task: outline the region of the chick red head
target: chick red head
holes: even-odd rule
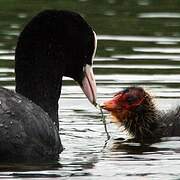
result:
[[[104,102],[103,103],[101,106],[102,108],[111,112],[123,110],[132,111],[134,110],[143,103],[144,100],[146,95],[145,91],[140,87],[130,87],[126,89],[117,93],[112,99]]]

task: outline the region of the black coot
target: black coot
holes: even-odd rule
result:
[[[40,13],[31,20],[20,34],[16,49],[15,56],[16,88],[16,93],[0,87],[0,161],[46,161],[57,160],[63,148],[60,139],[58,129],[59,129],[58,112],[58,101],[61,93],[62,77],[67,76],[72,78],[79,83],[88,98],[92,104],[96,104],[96,86],[92,68],[92,61],[96,48],[96,36],[93,30],[79,14],[73,12],[53,10],[47,10]]]

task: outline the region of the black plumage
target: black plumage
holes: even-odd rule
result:
[[[67,76],[72,78],[78,82],[83,89],[83,83],[86,83],[85,87],[91,86],[90,90],[83,90],[93,104],[95,101],[95,79],[89,80],[86,71],[92,64],[92,59],[96,48],[95,45],[96,40],[95,34],[92,29],[80,15],[74,12],[53,10],[47,10],[42,12],[41,12],[30,21],[25,27],[19,36],[15,54],[16,91],[14,92],[0,87],[0,161],[11,161],[9,162],[26,161],[30,162],[37,161],[51,161],[58,160],[59,154],[63,149],[59,135],[58,106],[58,102],[61,93],[62,77]],[[92,69],[91,72],[91,77],[93,77]]]

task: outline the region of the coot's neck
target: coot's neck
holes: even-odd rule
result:
[[[53,74],[53,69],[48,69],[48,72],[45,71],[41,72],[41,69],[31,68],[26,69],[26,71],[25,71],[20,68],[25,68],[25,67],[17,65],[19,61],[16,61],[16,92],[17,92],[31,100],[36,104],[40,106],[44,111],[48,113],[50,117],[59,129],[58,112],[58,102],[60,95],[61,92],[62,76],[58,76]]]
[[[150,101],[152,100],[147,100],[147,101],[143,103],[144,104],[133,111],[129,112],[129,113],[126,120],[124,120],[123,124],[125,128],[134,138],[142,140],[145,139],[154,138],[158,138],[156,132],[157,129],[159,125],[159,113],[155,107],[155,105]]]

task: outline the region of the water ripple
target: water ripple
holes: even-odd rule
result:
[[[135,47],[134,46],[133,51],[142,52],[150,52],[151,54],[151,52],[166,53],[174,53],[177,54],[175,53],[179,54],[180,52],[180,48],[174,47],[170,48],[164,47]]]
[[[112,58],[119,59],[144,59],[142,60],[149,59],[153,59],[158,60],[163,59],[161,60],[166,59],[176,61],[180,61],[180,54],[178,55],[173,55],[175,54],[170,55],[158,54],[132,54],[128,55],[130,54],[125,55],[127,54],[123,55],[125,54],[121,54],[119,55],[113,55]]]
[[[180,18],[180,13],[166,12],[151,12],[149,13],[142,13],[138,15],[138,18]]]
[[[166,70],[171,69],[180,69],[180,66],[168,65],[152,65],[154,64],[150,65],[121,65],[113,64],[115,65],[109,64],[98,64],[93,66],[95,67],[93,68],[99,68],[104,69],[104,68],[109,69],[113,68],[111,69],[168,69]]]
[[[173,37],[163,36],[159,37],[153,36],[128,36],[112,35],[99,35],[97,36],[98,40],[104,40],[119,41],[126,41],[141,42],[175,42],[173,43],[177,42],[180,42],[180,38],[178,37]]]

